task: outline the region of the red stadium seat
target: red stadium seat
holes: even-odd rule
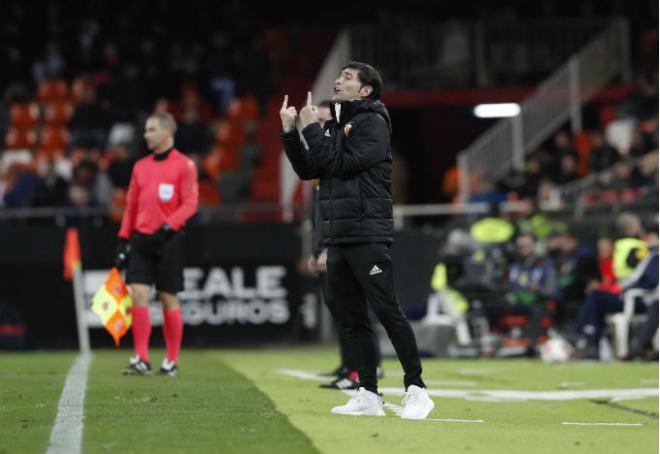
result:
[[[41,82],[38,88],[38,93],[37,97],[40,102],[48,102],[63,101],[67,99],[68,95],[68,87],[65,81],[61,79],[49,79]]]
[[[30,129],[25,129],[12,126],[6,133],[4,145],[6,149],[30,149],[34,147],[37,141],[37,136],[34,130]]]
[[[39,145],[43,151],[51,153],[56,151],[65,149],[69,143],[69,134],[66,128],[51,126],[45,126],[42,130]]]
[[[237,120],[243,123],[250,121],[258,121],[258,105],[255,96],[246,96],[242,98],[233,98],[230,103],[227,114],[231,120]]]
[[[45,104],[45,111],[44,120],[46,125],[57,126],[66,126],[69,122],[73,114],[73,106],[71,102],[65,101],[60,102],[53,102]]]
[[[11,122],[13,126],[25,129],[35,127],[39,119],[39,108],[37,103],[32,102],[30,103],[18,103],[12,104],[10,110]]]

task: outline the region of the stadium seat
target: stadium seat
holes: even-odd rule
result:
[[[46,125],[57,126],[66,126],[69,122],[73,114],[73,107],[71,102],[67,101],[61,101],[59,102],[52,102],[45,104],[45,108],[44,121]]]
[[[39,144],[43,151],[51,153],[60,150],[66,149],[69,143],[69,134],[66,128],[51,126],[46,126],[42,129]]]
[[[247,96],[242,98],[233,98],[230,103],[227,114],[230,120],[237,120],[243,123],[257,120],[259,115],[257,102],[255,96]]]
[[[69,95],[68,87],[65,81],[61,79],[50,79],[42,81],[39,85],[37,97],[40,102],[50,102],[65,101]]]
[[[31,102],[29,103],[16,103],[12,104],[10,110],[11,124],[19,128],[32,128],[38,123],[39,117],[39,108],[36,102]]]
[[[30,129],[25,129],[12,126],[6,133],[4,145],[6,149],[14,150],[15,149],[32,149],[37,142],[37,136],[34,130]]]
[[[231,121],[223,121],[219,122],[217,132],[215,138],[215,143],[225,146],[239,147],[245,143],[246,137],[242,123],[236,119]]]
[[[113,192],[112,202],[110,208],[110,218],[113,222],[120,223],[122,219],[126,207],[127,197],[127,191],[123,189],[115,189]]]

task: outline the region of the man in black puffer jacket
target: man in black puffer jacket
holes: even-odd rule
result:
[[[367,302],[371,305],[391,340],[404,370],[404,383],[406,390],[402,418],[424,419],[434,406],[421,379],[422,370],[414,334],[400,307],[393,280],[393,266],[389,250],[393,240],[392,201],[390,192],[392,161],[390,140],[391,124],[388,112],[379,100],[382,85],[380,74],[366,63],[350,62],[343,68],[333,87],[333,99],[337,107],[331,110],[334,118],[321,127],[318,120],[318,112],[309,92],[306,105],[301,110],[302,134],[309,149],[304,146],[295,127],[297,115],[296,108],[288,106],[288,95],[284,99],[280,114],[283,126],[282,139],[286,153],[296,173],[304,180],[320,178],[320,208],[324,241],[328,248],[327,266],[330,289],[336,302],[341,324],[346,328],[351,349],[355,354],[361,386],[355,396],[345,405],[333,408],[331,412],[341,414],[385,416],[377,387],[377,358],[368,317]]]

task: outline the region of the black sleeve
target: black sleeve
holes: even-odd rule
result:
[[[341,152],[333,152],[316,141],[316,136],[310,136],[303,132],[313,154],[322,165],[330,165],[330,176],[342,178],[348,178],[358,174],[386,159],[390,148],[390,131],[384,119],[379,114],[371,114],[353,128],[349,135],[345,137]]]
[[[325,247],[322,231],[322,221],[320,211],[320,192],[317,186],[314,190],[312,198],[312,211],[313,233],[312,237],[313,241],[313,252],[316,257],[322,252]]]
[[[307,180],[319,178],[319,171],[315,161],[311,153],[306,150],[300,138],[298,130],[295,128],[288,132],[282,131],[280,135],[284,150],[296,174],[303,180]]]

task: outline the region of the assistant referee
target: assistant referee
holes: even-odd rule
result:
[[[115,263],[118,269],[127,268],[126,281],[129,285],[134,304],[132,329],[135,353],[123,373],[144,375],[152,372],[149,360],[149,341],[151,330],[149,311],[149,297],[151,286],[155,284],[163,311],[163,330],[167,353],[159,370],[162,375],[176,376],[183,331],[183,323],[177,293],[183,290],[184,226],[197,210],[198,202],[198,190],[197,171],[194,162],[174,148],[175,120],[170,113],[157,112],[149,116],[146,122],[144,137],[151,154],[139,160],[134,166],[128,191],[126,211],[120,228]]]

